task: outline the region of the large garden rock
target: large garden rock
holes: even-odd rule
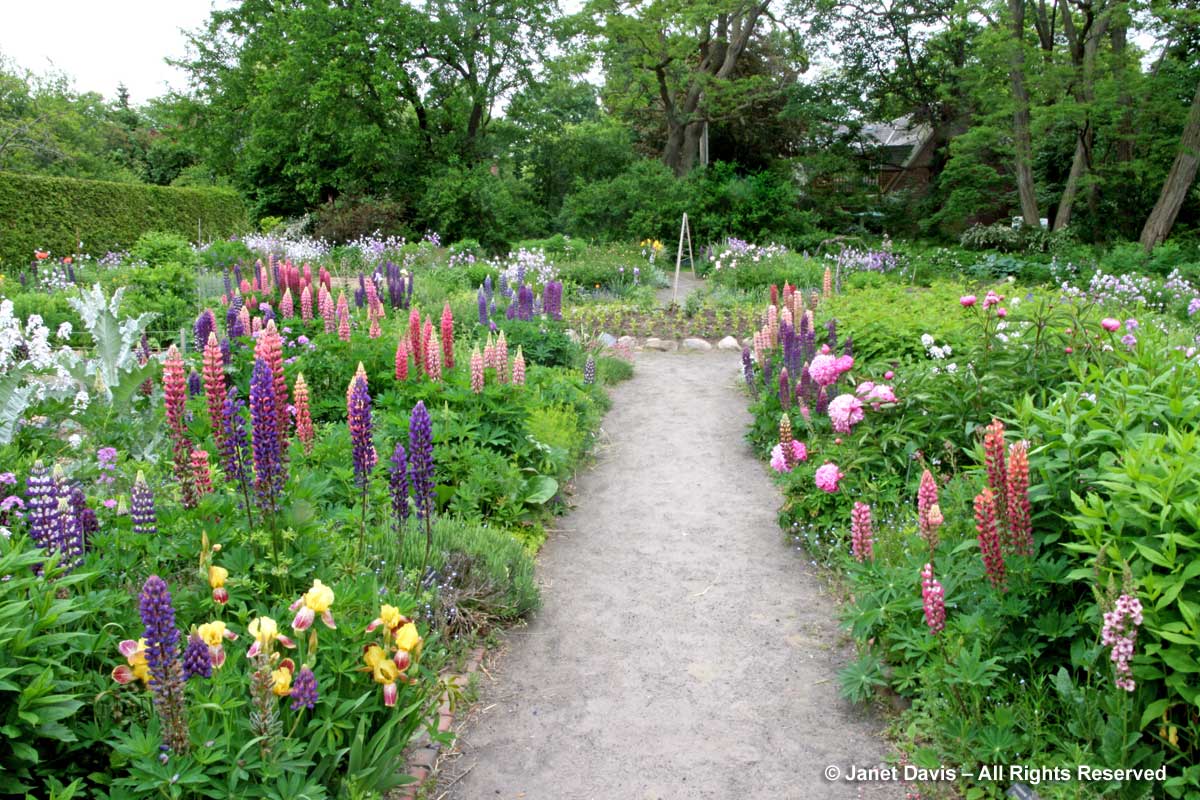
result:
[[[597,337],[599,342],[605,347],[613,347],[617,342],[617,338],[608,333],[604,332]]]
[[[731,336],[726,336],[718,342],[717,346],[719,350],[730,351],[740,351],[743,347],[738,343],[737,339]]]
[[[634,337],[629,335],[625,335],[618,338],[618,344],[631,349],[635,348],[637,345],[637,339]]]
[[[644,348],[650,350],[654,350],[666,352],[671,352],[675,351],[677,347],[676,342],[668,340],[663,340],[656,337],[649,337],[644,344]]]
[[[699,352],[711,351],[713,349],[711,344],[704,339],[696,338],[688,338],[683,341],[682,345],[684,350]]]

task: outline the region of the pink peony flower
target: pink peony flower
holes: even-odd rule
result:
[[[1105,331],[1114,332],[1120,328],[1121,324],[1117,319],[1109,317],[1101,320],[1101,326]]]
[[[983,302],[983,307],[985,310],[989,308],[993,305],[997,305],[1003,300],[1003,296],[989,290],[986,295]]]
[[[998,317],[1003,318],[1007,316],[1007,311],[1003,306],[997,309],[996,313]]]
[[[854,425],[862,421],[864,417],[863,404],[859,398],[849,394],[843,394],[834,398],[829,404],[828,413],[832,423],[834,431],[841,433],[850,433]]]
[[[884,373],[884,380],[892,380],[894,377],[894,371],[889,370]]]
[[[836,382],[840,374],[838,367],[838,359],[831,355],[825,354],[819,354],[812,359],[808,367],[810,377],[820,386],[828,386]]]
[[[787,465],[781,444],[776,444],[772,450],[770,462],[772,468],[777,472],[790,472],[790,468]],[[806,446],[801,442],[793,440],[790,444],[793,449],[794,459],[796,463],[807,460],[807,453]]]
[[[965,296],[960,297],[960,303],[964,308],[968,308],[974,306],[977,301],[976,295],[963,295]]]
[[[830,494],[838,492],[838,482],[845,477],[835,463],[826,463],[816,470],[815,477],[815,482],[818,488]]]

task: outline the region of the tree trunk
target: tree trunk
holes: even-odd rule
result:
[[[1022,215],[1025,224],[1037,227],[1040,223],[1034,180],[1032,172],[1032,147],[1031,143],[1029,97],[1025,84],[1024,67],[1024,44],[1023,40],[1025,7],[1024,0],[1008,0],[1013,32],[1012,52],[1010,58],[1010,80],[1014,103],[1014,129],[1015,171]]]
[[[1133,100],[1123,76],[1127,73],[1128,67],[1126,51],[1128,24],[1124,19],[1113,26],[1111,34],[1114,70],[1117,78],[1118,92],[1117,102],[1121,109],[1121,114],[1117,127],[1118,138],[1116,149],[1116,160],[1122,164],[1127,164],[1133,160],[1133,143],[1134,137],[1132,117]]]
[[[1085,127],[1078,135],[1073,159],[1069,174],[1056,212],[1053,230],[1057,232],[1067,227],[1070,223],[1073,205],[1081,179],[1086,173],[1090,165],[1091,140],[1093,136],[1091,123],[1085,123]]]
[[[1167,238],[1195,178],[1200,161],[1200,85],[1198,85],[1181,138],[1179,151],[1165,181],[1159,198],[1147,219],[1139,239],[1147,253]]]
[[[1071,168],[1055,216],[1053,231],[1064,230],[1070,223],[1074,201],[1081,181],[1091,167],[1094,128],[1090,121],[1091,105],[1094,99],[1094,80],[1095,64],[1100,42],[1106,31],[1111,12],[1106,0],[1093,10],[1089,9],[1084,28],[1084,42],[1078,42],[1068,9],[1064,6],[1064,27],[1071,42],[1071,50],[1077,73],[1075,95],[1076,101],[1086,109],[1084,123],[1077,135],[1077,141]],[[1094,191],[1090,194],[1094,202]]]

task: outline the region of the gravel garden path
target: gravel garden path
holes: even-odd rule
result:
[[[616,388],[597,451],[597,465],[579,477],[573,510],[547,542],[538,561],[544,608],[527,625],[507,632],[504,650],[481,675],[479,704],[467,714],[453,755],[444,759],[432,798],[558,800],[610,799],[903,798],[901,785],[829,782],[822,776],[826,766],[877,766],[886,754],[878,719],[838,698],[836,672],[848,658],[834,620],[836,609],[814,568],[783,541],[775,518],[781,497],[742,438],[749,418],[739,384],[740,357],[728,352],[693,355],[640,353],[634,378]]]

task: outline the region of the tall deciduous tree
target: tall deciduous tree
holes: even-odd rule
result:
[[[1015,157],[1015,173],[1022,217],[1025,224],[1036,227],[1040,225],[1036,191],[1032,167],[1032,153],[1030,103],[1025,74],[1025,0],[1008,0],[1008,11],[1012,34],[1009,69],[1010,83],[1014,106],[1013,117],[1013,134]]]
[[[1149,251],[1166,239],[1172,228],[1188,192],[1195,180],[1200,161],[1200,85],[1198,85],[1180,140],[1179,150],[1163,185],[1159,198],[1146,221],[1139,240],[1145,250]]]

